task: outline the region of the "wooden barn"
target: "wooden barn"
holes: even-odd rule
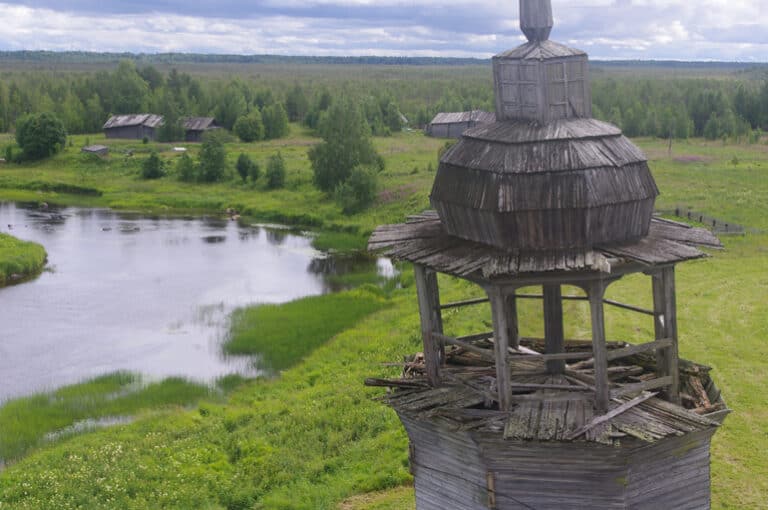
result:
[[[157,135],[157,131],[164,121],[163,116],[152,114],[131,114],[127,115],[115,115],[109,118],[103,127],[106,138],[136,139],[140,140],[146,137],[148,140],[155,140]]]
[[[658,192],[644,155],[616,127],[591,119],[587,55],[548,40],[553,20],[550,0],[520,0],[521,27],[530,42],[493,58],[497,122],[469,129],[441,159],[430,198],[435,210],[409,218],[406,223],[377,227],[369,241],[369,249],[414,265],[423,351],[405,361],[400,379],[369,379],[366,384],[391,388],[384,400],[397,412],[408,434],[417,510],[620,509],[710,509],[710,440],[729,412],[706,366],[679,359],[675,265],[706,256],[698,247],[720,248],[720,241],[708,231],[655,217],[652,209]],[[652,336],[607,340],[606,315],[611,309],[646,317]],[[481,321],[476,332],[452,333],[443,321],[443,312],[486,306],[492,330]],[[608,299],[606,290],[628,276],[649,279],[649,306]],[[438,273],[468,281],[477,288],[477,297],[459,302],[441,303]],[[589,319],[589,338],[566,339],[564,302],[581,302]],[[542,338],[523,337],[518,306],[523,299],[539,302],[544,325]]]
[[[204,134],[208,131],[222,128],[216,122],[214,117],[187,117],[182,119],[182,123],[185,133],[185,140],[188,142],[201,142]]]
[[[496,120],[495,114],[488,112],[475,110],[466,112],[458,112],[438,113],[426,127],[426,133],[430,136],[438,138],[459,138],[463,132],[470,128],[480,125],[494,123]]]

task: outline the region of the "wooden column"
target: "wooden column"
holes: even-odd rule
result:
[[[517,304],[517,300],[514,290],[510,295],[506,296],[506,309],[507,307],[506,315],[508,323],[508,328],[509,342],[510,346],[516,349],[519,347],[519,332]]]
[[[496,378],[499,406],[502,411],[508,411],[510,408],[511,394],[511,387],[509,361],[509,342],[510,322],[507,314],[508,310],[508,302],[501,288],[493,286],[487,289],[488,295],[490,300],[493,323],[494,335],[494,345],[496,369]]]
[[[603,281],[598,280],[588,283],[587,292],[590,304],[595,381],[596,395],[596,411],[602,415],[608,411],[609,393],[609,384],[607,371],[608,367],[603,300],[607,284]]]
[[[656,340],[667,338],[671,340],[672,344],[666,348],[656,350],[657,372],[658,377],[672,376],[672,383],[665,392],[666,398],[672,403],[680,404],[679,385],[679,366],[678,362],[679,356],[676,308],[675,274],[674,265],[660,269],[652,274],[654,309],[654,323]]]
[[[440,386],[439,368],[444,359],[444,345],[433,337],[433,332],[442,333],[443,331],[437,276],[435,272],[415,263],[414,269],[418,300],[422,335],[427,377],[432,386]]]
[[[556,354],[564,352],[564,335],[561,285],[543,285],[543,301],[544,323],[546,354]],[[565,360],[551,360],[546,362],[547,370],[550,374],[563,374],[566,366]]]

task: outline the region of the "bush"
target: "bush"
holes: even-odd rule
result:
[[[344,214],[353,214],[361,211],[372,205],[376,198],[377,186],[377,173],[374,168],[366,167],[356,167],[352,171],[348,179],[337,187],[335,194],[336,201],[340,206]]]
[[[238,158],[236,165],[236,170],[244,182],[246,182],[249,176],[253,181],[257,180],[260,174],[260,166],[252,160],[247,154],[241,153]]]
[[[33,114],[22,117],[16,124],[16,139],[23,152],[23,158],[33,160],[49,157],[59,152],[66,144],[67,133],[63,123],[53,113],[45,113]]]
[[[187,153],[183,153],[177,161],[175,165],[176,172],[179,180],[186,182],[193,182],[197,180],[197,169],[195,164],[192,159]]]
[[[164,175],[164,165],[157,152],[153,150],[148,158],[142,162],[141,177],[144,179],[158,179]]]
[[[285,163],[279,151],[278,153],[270,157],[267,167],[266,173],[267,183],[267,187],[271,189],[282,188],[285,183],[285,176],[286,174]]]
[[[265,132],[261,114],[258,109],[254,109],[251,113],[238,118],[233,127],[234,133],[244,142],[248,143],[263,139]]]

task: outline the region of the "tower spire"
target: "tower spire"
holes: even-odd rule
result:
[[[551,0],[519,0],[519,7],[520,27],[530,42],[541,42],[548,39],[553,25],[553,20]]]

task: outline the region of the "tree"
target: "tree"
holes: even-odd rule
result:
[[[49,157],[60,151],[66,144],[67,133],[63,123],[52,113],[45,112],[37,114],[32,114],[21,118],[16,125],[16,139],[23,152],[23,158],[34,160]]]
[[[353,101],[348,99],[335,102],[321,120],[319,130],[324,141],[309,150],[309,157],[314,175],[314,183],[321,191],[332,192],[351,175],[352,169],[360,165],[369,165],[378,163],[381,159],[373,147],[369,128],[359,109]]]
[[[258,109],[253,109],[249,114],[239,117],[233,127],[234,133],[244,142],[248,143],[259,140],[264,139],[264,125],[262,121],[262,116]]]
[[[284,161],[280,151],[269,158],[266,172],[267,186],[270,189],[282,188],[285,183],[286,170]]]
[[[224,143],[213,133],[208,133],[203,141],[199,155],[199,172],[198,177],[201,182],[216,182],[220,180],[224,177],[226,165],[226,153]]]
[[[353,169],[348,179],[339,185],[335,191],[335,197],[337,202],[341,207],[344,214],[353,214],[362,211],[371,205],[375,201],[377,189],[377,173],[374,168],[358,166]]]
[[[303,120],[309,109],[309,102],[303,90],[297,82],[292,89],[287,94],[285,104],[288,117],[291,122],[297,122]]]
[[[263,108],[262,113],[262,117],[264,125],[264,138],[268,140],[279,138],[286,136],[289,132],[288,117],[284,107],[281,103],[274,103]]]
[[[141,177],[144,179],[158,179],[164,175],[163,167],[164,168],[163,162],[160,158],[156,151],[153,150],[148,158],[143,161],[142,164]]]
[[[197,168],[191,157],[187,153],[183,153],[177,161],[175,166],[177,175],[180,180],[186,182],[193,182],[197,180],[198,175]]]
[[[236,165],[236,169],[242,180],[246,182],[249,176],[254,181],[256,181],[260,174],[260,169],[257,163],[255,163],[246,153],[241,153],[238,158]]]
[[[248,112],[248,105],[243,90],[243,85],[238,81],[233,81],[228,84],[219,98],[216,110],[216,118],[219,123],[227,129],[232,129],[237,119]]]

